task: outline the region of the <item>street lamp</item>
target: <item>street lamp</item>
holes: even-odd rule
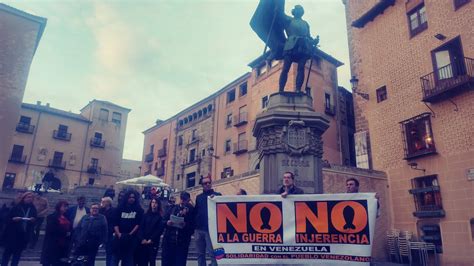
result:
[[[352,88],[352,92],[355,94],[360,96],[366,100],[369,100],[369,94],[366,93],[362,93],[357,91],[358,87],[358,83],[359,81],[356,76],[352,76],[351,80],[350,80]]]
[[[214,149],[211,145],[208,149],[208,152],[209,156],[210,156],[216,159],[219,159],[219,156],[214,155]]]

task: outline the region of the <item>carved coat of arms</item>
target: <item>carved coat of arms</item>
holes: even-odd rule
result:
[[[292,120],[288,122],[288,126],[284,127],[282,134],[282,142],[284,146],[290,155],[295,156],[293,155],[301,156],[308,151],[310,147],[309,142],[309,137],[310,129],[306,127],[304,121],[298,120]]]

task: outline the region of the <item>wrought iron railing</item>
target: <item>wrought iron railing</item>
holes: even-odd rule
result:
[[[95,137],[90,140],[90,145],[93,147],[104,148],[105,146],[105,141],[100,138],[95,138]]]
[[[248,122],[247,113],[245,112],[241,113],[238,113],[240,114],[234,116],[234,126],[238,127],[239,126],[246,124]]]
[[[234,154],[245,153],[248,149],[248,141],[246,140],[241,140],[235,143],[234,144],[234,150],[233,148]]]
[[[34,132],[35,126],[33,125],[22,123],[18,123],[16,127],[16,131],[24,133],[32,134]]]
[[[420,78],[421,82],[422,89],[423,95],[423,100],[428,102],[432,101],[434,97],[444,93],[452,90],[474,79],[474,59],[465,57],[459,60],[456,60],[449,64],[440,68],[435,71]]]
[[[53,138],[61,140],[70,141],[71,139],[71,133],[70,133],[64,131],[54,130],[53,133]]]
[[[65,169],[66,167],[66,161],[58,160],[56,160],[52,159],[54,160],[49,160],[49,162],[48,166],[52,168],[61,169]]]
[[[20,155],[12,154],[9,159],[9,162],[14,163],[20,164],[24,164],[26,161],[26,157],[27,159],[26,155]]]

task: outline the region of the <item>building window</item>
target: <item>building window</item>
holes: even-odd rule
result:
[[[100,109],[99,118],[99,120],[104,121],[108,121],[109,111],[106,109],[102,109],[104,108]]]
[[[431,222],[427,221],[428,222],[422,222],[420,226],[420,230],[421,234],[420,239],[425,242],[434,244],[435,245],[436,253],[443,253],[442,246],[442,241],[441,232],[439,224],[435,224]]]
[[[269,102],[269,98],[268,96],[264,96],[262,99],[262,109],[268,108],[267,107]]]
[[[102,133],[96,132],[94,134],[94,138],[98,140],[102,140]]]
[[[230,140],[226,140],[225,142],[225,146],[224,150],[226,154],[227,153],[231,152],[231,140],[229,139]]]
[[[227,128],[232,126],[232,113],[231,113],[227,115],[226,120],[226,128]]]
[[[221,173],[221,178],[227,178],[233,176],[234,171],[233,170],[231,167],[226,167],[225,169],[224,167],[222,174]]]
[[[180,174],[178,174],[176,179],[179,180],[180,180]]]
[[[437,178],[437,175],[431,175],[429,176],[425,176],[412,179],[412,188],[409,192],[413,194],[416,208],[416,211],[414,212],[414,216],[422,218],[429,217],[444,217],[445,214],[443,209],[442,204],[440,189]]]
[[[14,145],[12,151],[11,156],[9,162],[18,163],[25,163],[26,159],[23,155],[24,146],[20,145]]]
[[[459,9],[459,8],[468,3],[472,1],[470,0],[454,0],[454,4],[455,10]]]
[[[183,135],[179,135],[178,138],[178,146],[182,146],[183,144]]]
[[[202,148],[201,157],[204,157],[206,153],[204,148],[203,150]]]
[[[198,139],[197,133],[197,129],[193,129],[192,131],[191,142],[197,141]]]
[[[157,170],[158,168],[158,162],[155,162],[154,170]]]
[[[430,119],[431,113],[425,113],[420,115],[404,121],[400,122],[402,129],[402,135],[404,139],[405,159],[415,158],[416,157],[436,153],[436,151],[434,139],[431,126],[431,121]]]
[[[31,117],[21,116],[20,119],[19,123],[23,125],[29,126],[31,122]]]
[[[227,103],[230,103],[234,101],[235,99],[235,89],[233,89],[227,92]]]
[[[112,122],[119,125],[120,123],[121,125],[121,121],[122,117],[121,113],[115,112],[113,112],[112,117]]]
[[[427,20],[426,9],[424,4],[421,4],[416,8],[411,11],[407,14],[409,23],[410,34],[411,36],[412,37],[416,35],[426,29],[427,29],[428,25]]]
[[[239,86],[239,95],[240,97],[246,95],[247,93],[247,82],[243,83]]]
[[[471,236],[471,240],[474,241],[474,218],[471,218],[470,221]]]
[[[65,137],[67,134],[68,130],[68,126],[63,125],[59,125],[58,130],[58,135],[61,137]]]
[[[388,96],[387,93],[387,91],[386,86],[384,86],[376,90],[377,100],[378,104],[379,103],[386,100]]]
[[[150,153],[153,154],[154,150],[154,144],[150,145]]]
[[[196,159],[196,151],[195,149],[191,149],[189,155],[189,163],[191,163],[195,161]]]
[[[196,173],[194,172],[190,173],[189,172],[186,176],[187,182],[186,187],[189,188],[194,187],[196,182],[195,181]]]
[[[257,77],[258,77],[266,73],[267,71],[267,66],[268,65],[265,64],[261,65],[261,66],[257,68]]]

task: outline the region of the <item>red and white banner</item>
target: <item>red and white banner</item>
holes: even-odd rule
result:
[[[208,199],[209,231],[213,245],[214,253],[219,264],[300,264],[323,265],[369,265],[370,263],[377,208],[377,201],[374,193],[354,193],[352,194],[332,194],[290,195],[286,198],[276,195],[234,196],[218,196]]]

